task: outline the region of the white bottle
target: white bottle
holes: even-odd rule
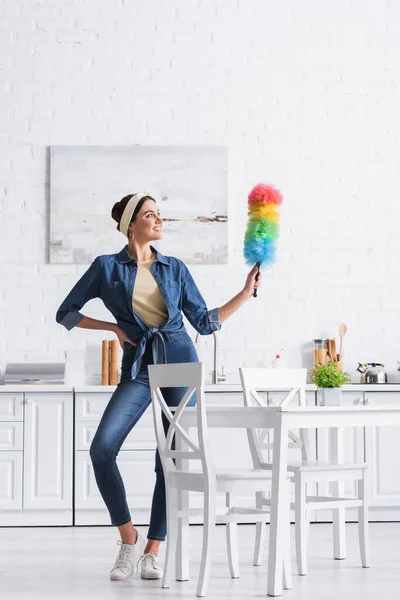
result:
[[[275,358],[271,363],[273,368],[280,369],[284,369],[285,367],[285,362],[278,353]]]

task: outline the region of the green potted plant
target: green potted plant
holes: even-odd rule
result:
[[[340,387],[345,384],[350,382],[350,378],[349,374],[337,369],[337,366],[331,361],[326,365],[319,365],[315,366],[311,374],[310,379],[318,388],[322,389],[322,397],[324,405],[341,405],[341,392]]]

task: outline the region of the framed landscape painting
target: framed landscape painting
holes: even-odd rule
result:
[[[51,146],[50,151],[50,242],[49,255],[51,263],[91,263],[97,255],[118,253],[128,241],[116,228],[117,224],[111,217],[112,205],[128,194],[146,191],[155,199],[164,220],[163,239],[154,244],[163,254],[176,256],[188,264],[221,264],[228,263],[227,146],[141,146],[109,147],[83,146]]]

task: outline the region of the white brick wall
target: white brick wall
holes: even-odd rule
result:
[[[392,373],[400,353],[399,330],[400,307],[398,277],[400,262],[399,209],[400,93],[400,4],[394,0],[115,0],[102,3],[91,0],[2,0],[0,94],[1,127],[0,202],[1,309],[0,318],[0,377],[7,361],[63,360],[65,351],[87,363],[88,378],[97,372],[102,334],[76,329],[69,333],[53,321],[56,308],[82,271],[82,267],[46,265],[48,233],[48,146],[52,144],[225,144],[229,145],[230,263],[225,267],[191,269],[211,308],[224,302],[241,288],[246,272],[242,257],[242,244],[246,221],[246,195],[254,184],[262,180],[278,185],[284,196],[279,258],[274,268],[265,273],[261,293],[223,326],[220,336],[221,357],[233,381],[239,364],[268,364],[276,351],[283,347],[288,365],[298,366],[306,362],[311,338],[334,334],[340,322],[349,324],[344,365],[353,375],[357,361],[382,360]],[[85,307],[85,313],[107,319],[107,313],[96,300]]]

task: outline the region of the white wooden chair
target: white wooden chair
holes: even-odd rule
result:
[[[262,523],[265,519],[270,507],[235,508],[232,504],[232,494],[238,492],[260,492],[267,489],[271,474],[259,469],[241,469],[215,470],[209,443],[204,390],[204,372],[203,363],[149,365],[149,374],[156,439],[165,477],[167,512],[167,545],[162,587],[169,587],[172,560],[175,554],[176,580],[188,580],[188,516],[199,514],[203,516],[203,540],[200,570],[197,588],[197,596],[205,596],[209,577],[213,545],[212,541],[215,523],[226,523],[229,564],[232,578],[238,577],[238,560],[237,553],[236,522]],[[170,408],[166,403],[161,390],[170,387],[187,388],[185,393],[178,407]],[[291,589],[289,526],[289,507],[286,545],[287,550],[284,563],[283,588]],[[187,501],[188,491],[202,492],[204,496],[204,506],[200,509],[189,509]],[[181,419],[185,410],[195,410],[197,425],[189,430],[182,425]],[[226,493],[227,509],[224,514],[216,514],[216,493]],[[196,407],[188,409],[187,404],[194,393],[196,394]],[[200,468],[194,470],[189,467],[189,461],[196,460]],[[167,427],[163,427],[163,416],[167,421]]]
[[[352,507],[358,507],[358,525],[361,562],[363,567],[369,567],[368,520],[368,511],[366,478],[368,469],[366,463],[348,464],[336,461],[328,462],[310,461],[308,430],[300,430],[299,436],[290,431],[289,448],[298,448],[301,454],[296,462],[289,461],[288,470],[294,474],[294,485],[295,489],[294,500],[289,506],[295,513],[296,556],[299,575],[307,575],[307,560],[306,553],[309,518],[308,514],[310,510],[332,509],[334,514],[334,557],[345,557],[345,537],[343,529],[340,524],[344,523],[344,516],[339,520],[339,511]],[[287,405],[297,396],[300,405],[305,405],[306,369],[239,368],[245,406],[267,406],[260,394],[261,390],[285,391],[286,395],[279,405]],[[271,470],[272,452],[273,445],[271,441],[270,430],[261,430],[249,429],[247,432],[254,468],[264,470]],[[308,485],[317,482],[333,482],[332,487],[333,496],[312,496],[307,494]],[[254,565],[260,565],[265,523],[257,523],[254,559]],[[347,480],[356,482],[357,495],[353,498],[343,497],[343,482]],[[260,508],[266,505],[270,505],[270,501],[264,493],[256,493],[256,506]]]

